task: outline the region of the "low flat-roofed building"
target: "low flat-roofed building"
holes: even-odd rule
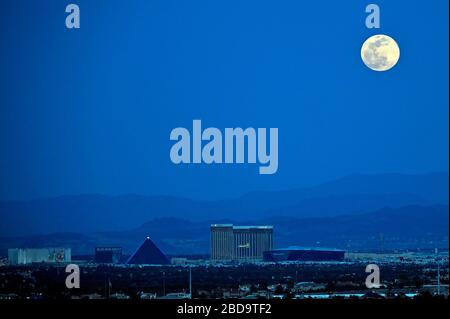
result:
[[[337,249],[317,248],[307,248],[295,246],[279,249],[264,252],[264,261],[272,262],[295,261],[343,261],[345,256],[345,251]]]
[[[13,248],[8,250],[8,261],[10,265],[24,265],[34,263],[65,263],[71,261],[71,248]]]
[[[97,263],[111,263],[116,264],[120,262],[122,255],[122,248],[120,247],[96,247],[95,250],[95,256],[94,261]]]

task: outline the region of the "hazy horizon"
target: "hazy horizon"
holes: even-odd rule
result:
[[[41,200],[65,197],[80,196],[89,196],[93,195],[109,197],[124,196],[158,197],[175,197],[198,201],[216,201],[240,198],[249,194],[255,193],[266,192],[274,193],[294,190],[306,188],[312,188],[320,185],[354,176],[371,176],[392,175],[415,176],[422,176],[440,174],[450,175],[448,171],[429,171],[422,173],[398,173],[394,172],[378,173],[353,173],[315,183],[295,186],[289,188],[269,189],[254,189],[246,191],[225,197],[222,196],[205,198],[201,197],[182,195],[184,194],[160,193],[104,193],[95,192],[87,193],[75,193],[57,194],[45,196],[28,198],[4,199],[0,199],[1,202],[8,202],[31,201]]]

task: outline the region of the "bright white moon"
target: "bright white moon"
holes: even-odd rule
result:
[[[390,69],[395,66],[398,61],[400,57],[400,50],[398,45],[395,40],[390,37],[386,35],[379,34],[372,36],[365,41],[362,46],[361,51],[361,57],[366,66],[373,70],[378,71],[386,71]]]

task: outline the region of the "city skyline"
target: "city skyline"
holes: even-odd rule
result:
[[[391,305],[400,305],[405,318],[427,302],[426,312],[449,302],[449,0],[308,1],[238,0],[219,1],[139,0],[0,0],[0,313],[31,312],[31,318],[44,314],[87,316],[98,304],[101,318],[107,309],[124,318],[135,312],[181,317],[195,315],[208,318],[233,316],[288,317],[303,310],[330,310],[334,317],[347,303],[351,314],[360,315],[377,305],[390,312]]]

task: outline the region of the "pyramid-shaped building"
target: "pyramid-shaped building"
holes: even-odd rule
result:
[[[161,265],[170,264],[169,260],[153,242],[148,236],[142,244],[132,256],[128,259],[127,264],[150,264]]]

